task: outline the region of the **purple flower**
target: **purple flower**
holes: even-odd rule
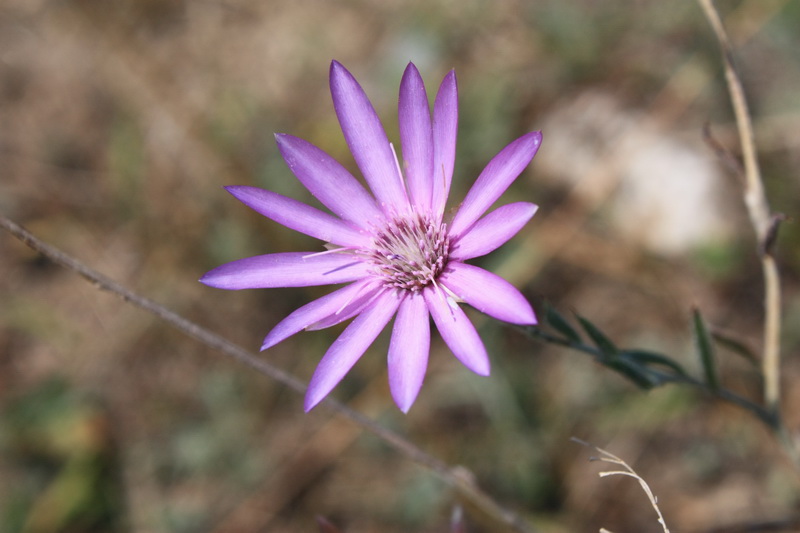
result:
[[[330,83],[335,110],[348,145],[372,195],[335,159],[310,143],[287,134],[275,135],[281,154],[296,177],[333,215],[278,194],[250,186],[233,186],[226,189],[241,202],[274,221],[328,243],[327,251],[276,253],[237,260],[209,271],[200,281],[212,287],[227,289],[290,287],[350,283],[288,314],[265,338],[262,351],[300,331],[322,329],[355,317],[324,355],[310,381],[304,406],[308,412],[338,384],[391,319],[395,317],[388,355],[388,375],[392,396],[402,412],[408,412],[421,387],[427,366],[430,343],[430,316],[450,350],[467,368],[480,375],[489,375],[490,365],[486,350],[474,327],[457,303],[462,301],[495,318],[515,324],[536,324],[534,312],[522,294],[504,279],[464,261],[492,252],[512,237],[534,214],[538,206],[525,202],[507,204],[483,216],[534,157],[541,142],[541,132],[530,132],[511,143],[489,162],[450,221],[444,215],[454,167],[458,113],[455,71],[447,73],[437,93],[432,119],[423,80],[411,62],[404,72],[399,92],[399,126],[403,160],[402,167],[376,113],[359,83],[339,62],[331,62]]]

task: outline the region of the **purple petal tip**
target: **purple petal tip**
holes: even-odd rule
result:
[[[346,69],[341,63],[336,60],[332,60],[330,68],[330,74],[333,75],[335,71],[336,72],[340,71],[341,70],[345,70],[346,72]]]
[[[418,70],[414,63],[413,62],[409,62],[406,67],[405,71],[409,71],[409,70],[418,72]]]
[[[323,398],[315,398],[311,396],[307,393],[304,400],[304,412],[308,413],[315,407],[316,407]]]

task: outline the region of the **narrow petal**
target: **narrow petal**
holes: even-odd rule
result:
[[[400,300],[393,290],[385,293],[351,323],[337,339],[322,358],[311,379],[305,398],[304,407],[306,411],[310,410],[322,400],[341,380],[381,332],[397,310]]]
[[[333,216],[298,201],[267,190],[248,186],[229,186],[225,189],[243,203],[263,215],[289,228],[333,244],[350,247],[357,247],[367,245],[370,240],[369,236],[356,230],[352,226]]]
[[[391,393],[395,402],[403,412],[407,413],[417,396],[422,385],[427,367],[430,345],[430,316],[423,295],[418,292],[407,296],[400,305],[393,329],[388,355],[388,374]]]
[[[405,212],[408,205],[406,193],[401,177],[398,172],[397,161],[379,118],[363,90],[353,76],[338,61],[333,61],[330,70],[330,84],[334,107],[347,143],[359,168],[379,203],[387,213],[393,205],[398,211]]]
[[[502,206],[479,220],[451,245],[449,257],[453,260],[462,261],[487,254],[501,246],[517,233],[530,219],[538,208],[535,204],[524,202],[518,202]]]
[[[366,279],[357,281],[313,301],[299,308],[290,314],[275,326],[265,338],[261,348],[262,351],[271,347],[327,317],[335,315],[360,295],[373,280]]]
[[[255,288],[298,287],[345,283],[366,277],[368,273],[368,265],[350,254],[340,253],[315,254],[311,252],[292,252],[256,256],[238,260],[220,266],[206,273],[200,280],[204,284],[217,288],[232,290]]]
[[[359,314],[364,310],[374,304],[375,299],[379,297],[385,290],[382,283],[371,278],[368,278],[362,291],[354,295],[352,299],[344,304],[331,315],[321,318],[320,320],[309,325],[306,329],[310,331],[325,329],[332,326],[350,319]]]
[[[540,146],[542,137],[540,132],[531,132],[514,141],[506,147],[492,159],[480,175],[468,193],[451,226],[451,234],[458,236],[468,229],[503,193],[531,161]]]
[[[433,178],[434,189],[432,204],[432,210],[441,217],[444,211],[448,196],[453,175],[455,159],[458,119],[458,97],[457,82],[455,71],[451,70],[442,81],[434,103],[433,126],[434,159]]]
[[[455,356],[469,369],[479,375],[490,375],[490,364],[486,350],[476,330],[464,312],[454,303],[446,299],[443,293],[428,285],[423,291],[426,304],[443,339]]]
[[[514,287],[504,279],[484,269],[463,263],[451,262],[439,278],[439,282],[461,299],[478,310],[500,320],[516,324],[531,325],[537,322],[534,312],[526,298]]]
[[[366,229],[376,220],[383,218],[383,214],[368,191],[339,163],[324,151],[302,139],[286,134],[276,134],[275,137],[281,154],[289,167],[301,183],[324,205],[336,215]]]
[[[400,85],[399,106],[399,129],[402,148],[402,152],[409,192],[414,206],[423,212],[428,212],[431,208],[433,164],[433,137],[429,104],[422,78],[413,63],[409,63],[405,71]]]

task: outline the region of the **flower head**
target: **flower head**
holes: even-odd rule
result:
[[[453,174],[458,116],[456,74],[451,70],[442,81],[431,115],[423,80],[411,62],[402,77],[399,98],[399,124],[403,163],[402,168],[376,113],[360,85],[342,65],[333,60],[330,71],[330,84],[335,110],[348,145],[372,193],[333,158],[310,143],[287,134],[275,135],[281,154],[296,177],[333,215],[281,195],[251,186],[229,186],[226,190],[246,205],[274,221],[328,243],[328,251],[276,253],[237,260],[211,270],[199,280],[212,287],[231,289],[290,287],[349,283],[345,286],[298,309],[277,324],[264,340],[262,351],[302,330],[322,329],[355,317],[324,355],[310,381],[305,400],[306,412],[324,398],[341,380],[394,316],[388,356],[389,385],[395,402],[404,413],[411,407],[422,385],[430,347],[430,316],[453,354],[468,368],[479,375],[489,375],[490,365],[484,344],[458,303],[464,302],[497,319],[517,324],[536,324],[534,312],[522,294],[505,280],[465,261],[491,252],[511,238],[533,215],[538,207],[528,202],[511,203],[483,216],[534,157],[542,140],[540,132],[531,132],[515,140],[494,157],[479,176],[452,220],[445,219],[445,207]]]

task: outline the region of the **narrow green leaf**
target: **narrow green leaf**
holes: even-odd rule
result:
[[[662,380],[656,375],[652,373],[646,368],[629,359],[619,358],[613,358],[601,362],[601,363],[626,377],[635,384],[641,388],[647,390],[651,389],[656,386],[662,384]]]
[[[680,364],[665,355],[645,350],[634,350],[625,350],[620,353],[620,356],[630,358],[639,363],[643,363],[647,366],[652,365],[660,365],[669,368],[679,375],[683,376],[687,376],[688,374]]]
[[[711,336],[719,345],[742,357],[750,363],[756,368],[760,367],[759,359],[751,349],[742,342],[728,335],[718,331],[712,331]]]
[[[548,305],[546,308],[546,320],[548,324],[572,342],[578,344],[582,342],[582,340],[579,334],[568,322],[565,317],[558,312],[554,307]]]
[[[719,382],[718,378],[713,344],[711,338],[704,320],[698,309],[694,308],[692,313],[695,343],[703,369],[706,381],[710,388],[715,391],[719,389]]]
[[[608,358],[613,357],[618,353],[618,350],[612,341],[593,324],[587,319],[579,315],[576,315],[583,328],[604,356]]]

